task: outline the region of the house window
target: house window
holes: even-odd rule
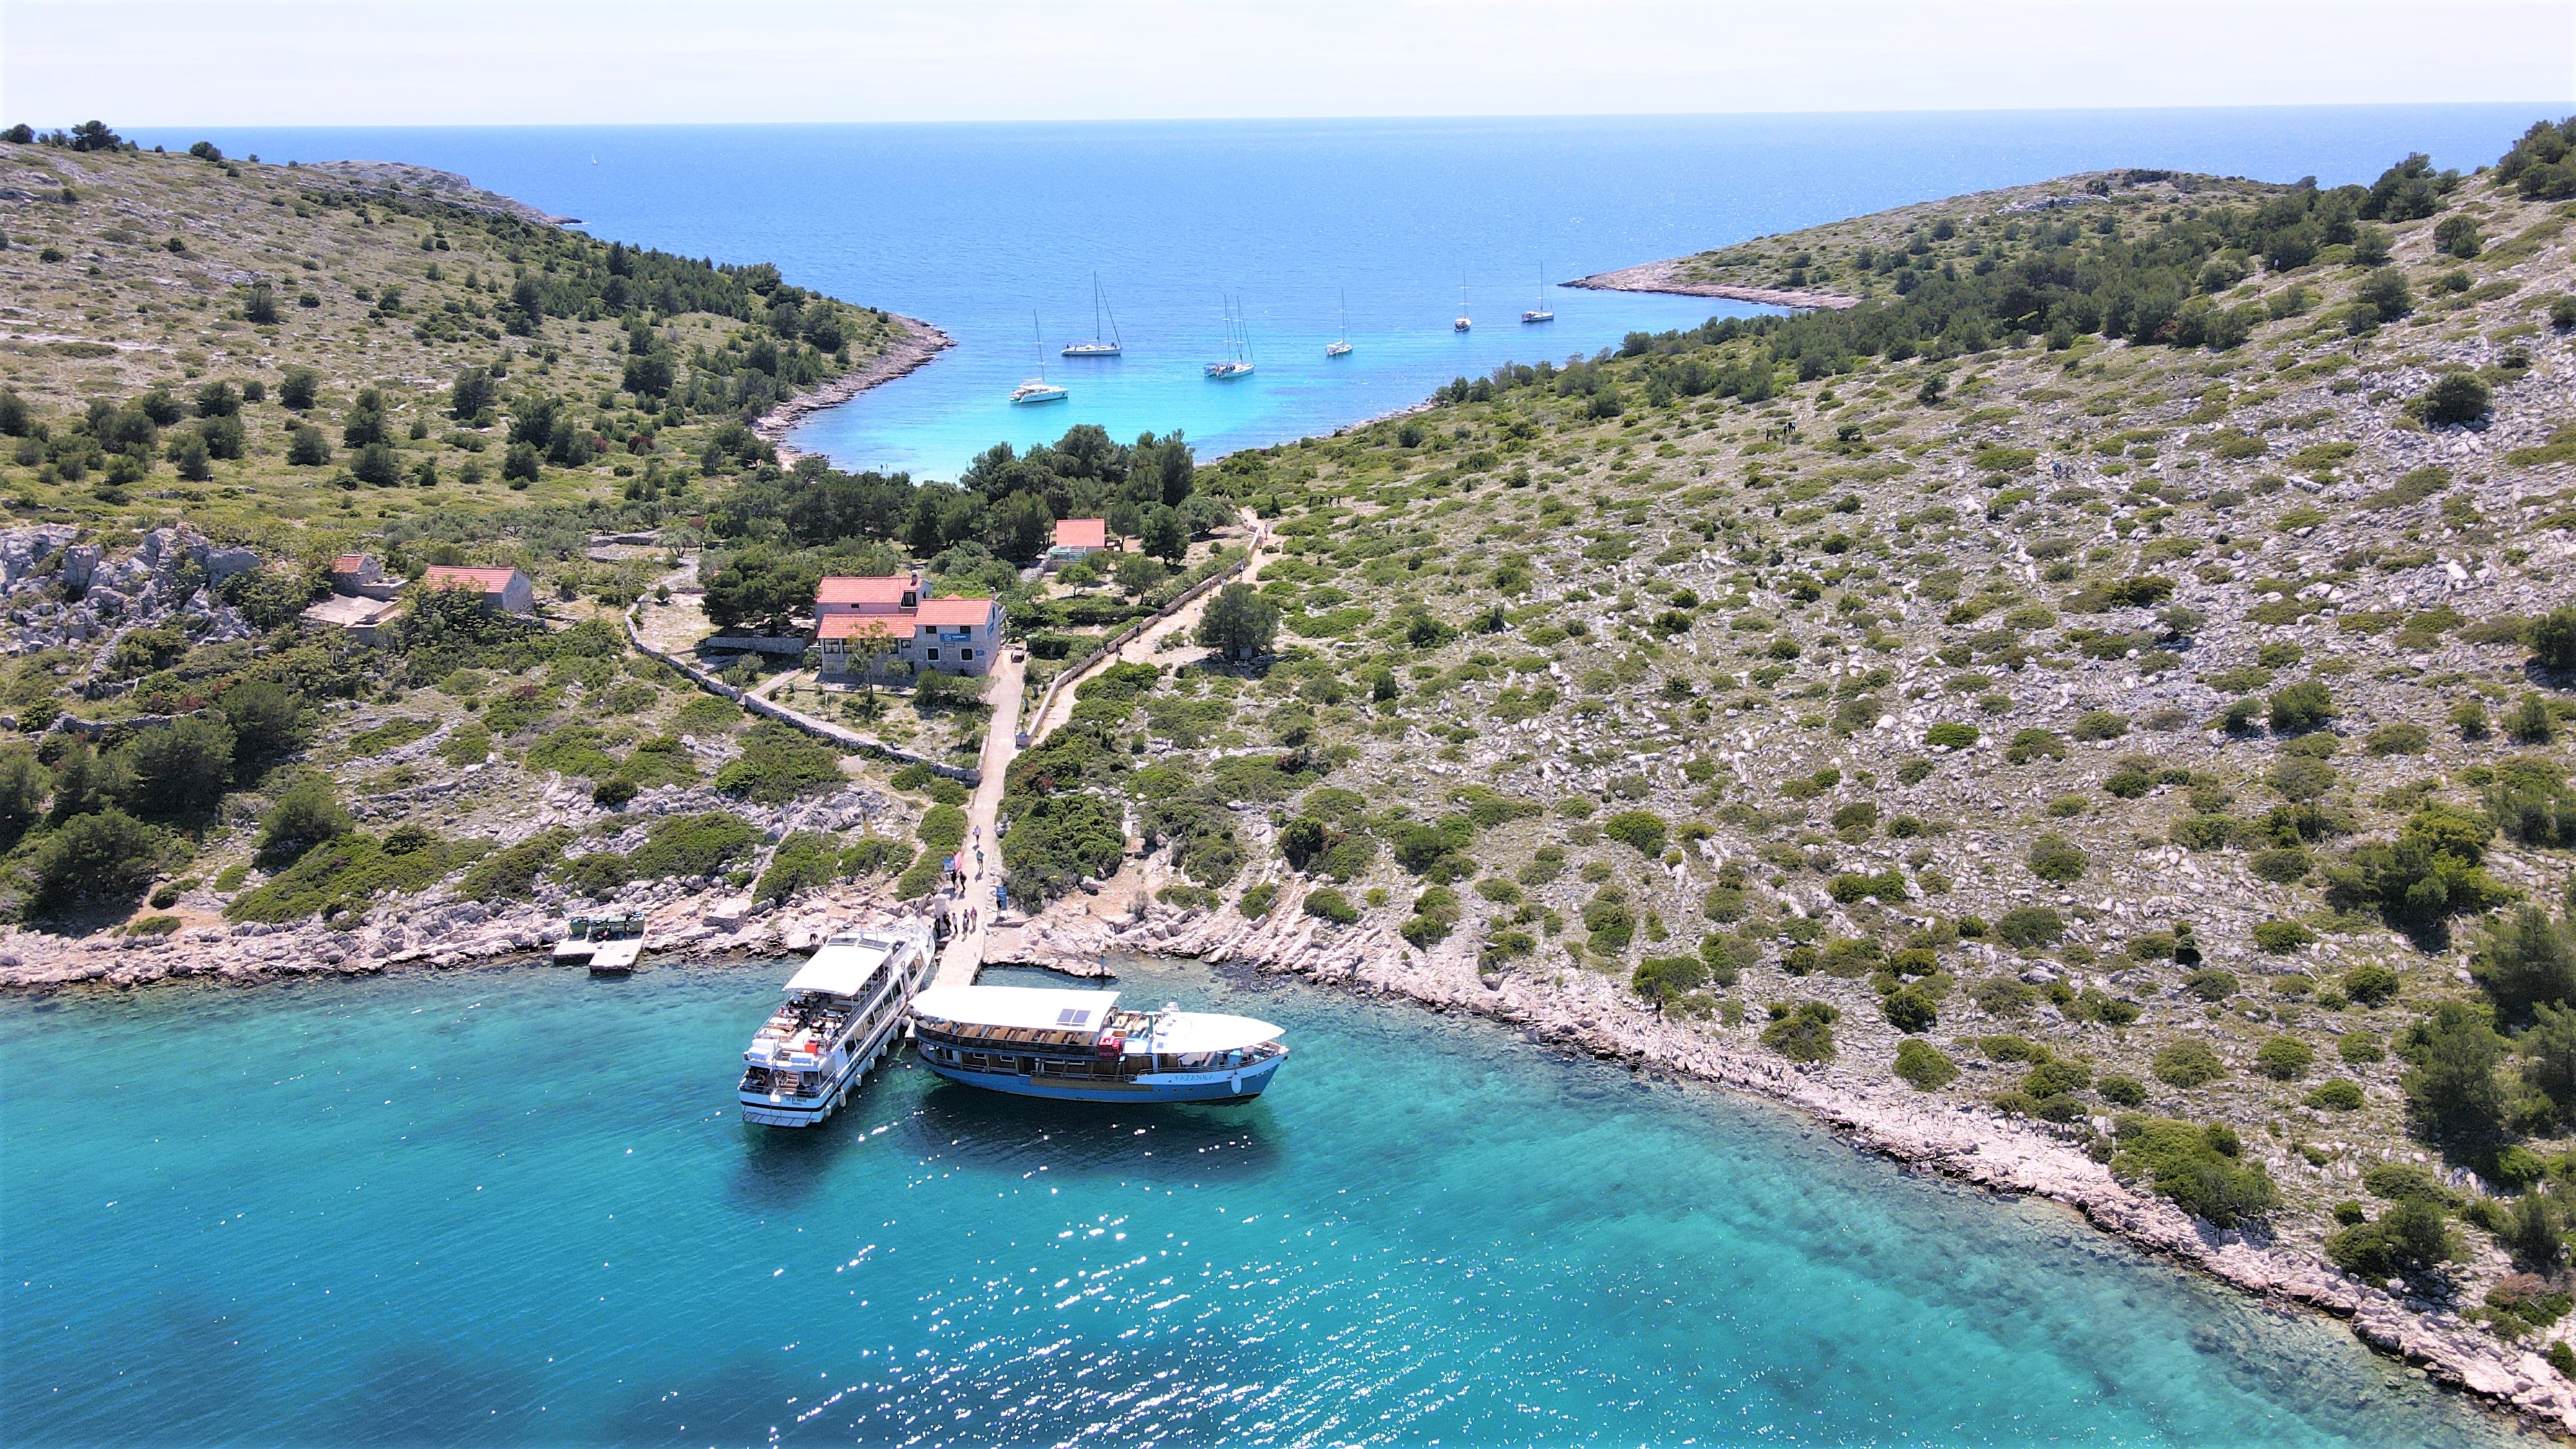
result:
[[[940,658],[940,652],[937,646],[931,646],[926,651],[926,657],[928,661],[935,662]]]
[[[959,658],[962,660],[971,660],[974,656],[974,650],[970,648],[964,648],[959,651]]]

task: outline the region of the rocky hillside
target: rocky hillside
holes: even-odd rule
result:
[[[771,458],[750,424],[783,402],[927,345],[901,320],[788,285],[771,266],[725,267],[595,240],[447,174],[391,165],[273,166],[252,159],[0,143],[0,502],[25,522],[58,521],[96,530],[139,529],[182,521],[221,540],[313,560],[365,540],[518,565],[580,591],[632,597],[638,578],[584,562],[587,532],[643,529],[702,509],[711,482]]]
[[[1005,855],[1027,896],[1114,867],[1114,824],[1132,818],[1175,872],[1163,903],[1219,918],[1167,939],[1286,941],[1276,911],[1311,917],[1279,951],[1335,962],[1334,933],[1401,942],[1426,966],[1471,961],[1493,990],[1667,1026],[2058,1133],[2215,1225],[2242,1227],[2534,1344],[2562,1332],[2565,1227],[2576,1198],[2576,943],[2570,932],[2576,561],[2576,212],[2551,178],[2571,135],[2545,126],[2496,167],[2461,177],[2403,161],[2375,186],[2326,189],[2123,172],[1928,205],[1710,254],[1701,263],[1750,285],[1849,287],[1858,307],[1629,339],[1614,355],[1457,381],[1424,413],[1227,461],[1199,484],[1255,504],[1287,544],[1243,609],[1276,638],[1258,667],[1119,668],[1087,685],[1073,723],[1014,765]]]

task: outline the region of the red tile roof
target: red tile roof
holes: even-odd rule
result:
[[[903,618],[872,615],[841,614],[824,617],[819,623],[816,638],[821,639],[847,639],[871,634],[890,640],[895,636],[896,629],[904,624]]]
[[[910,576],[891,576],[831,576],[820,579],[816,600],[817,604],[865,605],[870,604],[893,606],[900,604],[903,594],[918,588]]]
[[[352,553],[338,556],[332,562],[330,571],[335,574],[355,574],[364,571],[369,561],[369,556],[362,553]]]
[[[944,598],[924,601],[912,618],[918,625],[953,627],[976,627],[990,624],[996,607],[993,598]]]
[[[1106,528],[1105,519],[1062,519],[1054,524],[1054,543],[1056,547],[1099,549],[1106,547]]]
[[[430,566],[424,580],[424,585],[432,589],[455,588],[470,588],[486,594],[499,594],[506,590],[517,570],[508,566],[490,567]]]

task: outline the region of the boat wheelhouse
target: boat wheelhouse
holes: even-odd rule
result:
[[[908,1007],[935,967],[929,927],[917,921],[895,927],[833,933],[783,988],[785,1000],[759,1030],[746,1052],[739,1094],[745,1121],[771,1126],[802,1127],[822,1123],[842,1104],[862,1076],[896,1044]]]
[[[942,986],[921,992],[911,1006],[915,1046],[926,1066],[948,1080],[1001,1092],[1076,1101],[1131,1103],[1241,1103],[1257,1096],[1268,1086],[1289,1052],[1278,1040],[1282,1028],[1256,1019],[1226,1014],[1183,1012],[1171,1003],[1153,1012],[1119,1008],[1116,991],[985,986]]]

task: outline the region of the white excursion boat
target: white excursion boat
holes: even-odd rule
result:
[[[739,1094],[745,1121],[769,1126],[802,1127],[822,1123],[843,1103],[858,1080],[897,1043],[907,1008],[936,967],[932,939],[928,926],[917,921],[900,926],[832,934],[784,987],[785,1001],[760,1029],[747,1050]]]
[[[1069,343],[1060,350],[1060,355],[1067,358],[1116,358],[1123,354],[1123,339],[1119,336],[1113,312],[1109,309],[1096,271],[1094,277],[1095,305],[1095,335],[1092,340]],[[1100,334],[1100,324],[1105,314],[1108,322],[1109,336],[1104,339]]]
[[[1264,1091],[1288,1055],[1279,1027],[1256,1019],[1225,1014],[1184,1012],[1169,1004],[1154,1012],[1117,1009],[1118,992],[972,985],[933,987],[912,1002],[913,1040],[924,1064],[944,1078],[988,1090],[1073,1101],[1128,1103],[1240,1103]]]

